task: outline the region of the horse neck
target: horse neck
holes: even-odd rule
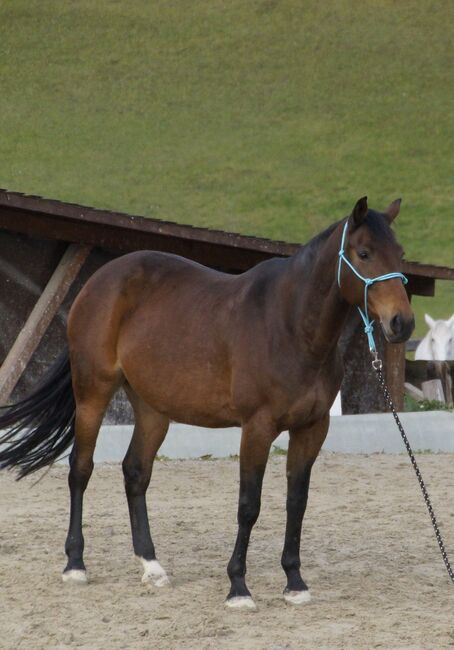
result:
[[[328,238],[315,241],[311,250],[307,252],[308,259],[304,259],[305,254],[303,250],[300,261],[295,255],[295,309],[296,329],[302,346],[317,362],[325,359],[334,352],[351,307],[341,296],[337,282],[337,275],[338,253],[340,247],[342,223],[332,231]]]

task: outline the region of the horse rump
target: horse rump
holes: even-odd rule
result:
[[[6,430],[0,437],[0,469],[18,468],[18,479],[51,464],[61,456],[74,441],[75,403],[71,378],[71,370],[68,350],[65,350],[50,368],[38,386],[24,399],[14,404],[0,407],[0,430]]]

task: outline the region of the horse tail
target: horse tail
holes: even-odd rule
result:
[[[47,372],[39,385],[24,399],[14,404],[0,407],[0,430],[7,429],[0,439],[0,469],[9,468],[18,468],[18,479],[52,463],[61,456],[74,440],[75,402],[72,385],[69,353],[66,349]]]

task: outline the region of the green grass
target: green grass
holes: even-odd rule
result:
[[[286,456],[287,454],[287,450],[280,447],[276,445],[273,445],[271,450],[270,453],[273,456]]]
[[[404,409],[406,412],[415,411],[435,411],[444,410],[449,411],[451,410],[445,402],[441,402],[437,400],[433,400],[425,399],[418,401],[414,399],[408,395],[405,395],[404,400]]]
[[[190,2],[103,0],[92,1],[4,0],[0,7],[0,185],[14,190],[166,219],[292,241],[304,241],[332,221],[346,214],[358,197],[368,193],[372,207],[383,208],[397,196],[404,197],[397,230],[410,259],[454,266],[453,189],[454,168],[451,70],[452,38],[446,26],[452,18],[452,2],[423,3],[416,0],[339,0],[335,2],[272,0],[194,0]],[[428,302],[427,308],[433,316],[449,316],[454,304],[453,287]],[[415,302],[418,315],[426,308]]]

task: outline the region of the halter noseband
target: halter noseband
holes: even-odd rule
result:
[[[406,276],[399,272],[393,272],[372,278],[367,278],[361,275],[355,268],[346,256],[344,249],[348,224],[348,219],[344,226],[339,253],[337,277],[338,286],[340,287],[341,271],[342,262],[345,262],[359,279],[364,283],[364,311],[359,306],[357,307],[364,324],[364,331],[368,338],[369,348],[371,352],[376,352],[376,347],[373,332],[373,325],[374,321],[369,318],[367,302],[369,287],[374,283],[396,278],[400,278],[405,285],[409,282]]]

